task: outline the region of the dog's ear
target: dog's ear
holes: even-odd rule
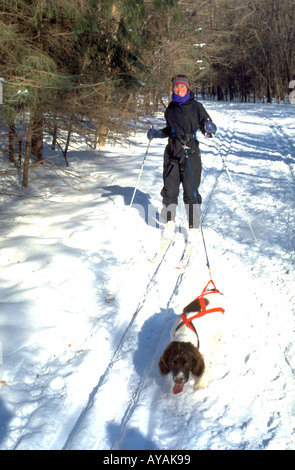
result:
[[[201,377],[205,370],[205,365],[203,357],[199,351],[197,349],[193,357],[193,367],[191,371],[193,375],[198,376],[196,377]]]
[[[198,298],[197,298],[189,304],[183,309],[183,313],[188,314],[186,313],[195,312],[199,312],[201,311],[201,307],[200,302]],[[208,299],[204,298],[206,307],[209,303]]]
[[[160,358],[158,365],[160,374],[163,375],[165,375],[169,373],[170,371],[170,366],[168,365],[169,351],[168,346]]]

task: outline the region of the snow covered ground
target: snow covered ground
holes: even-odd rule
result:
[[[203,175],[200,191],[203,197],[203,227],[213,280],[226,297],[226,310],[223,338],[212,369],[212,379],[208,388],[194,391],[188,383],[181,394],[173,395],[171,377],[159,377],[157,363],[169,340],[170,328],[184,306],[201,293],[210,278],[201,237],[197,240],[184,274],[175,268],[183,248],[186,225],[182,200],[178,208],[179,233],[163,259],[154,264],[150,262],[160,242],[162,226],[155,218],[161,206],[162,158],[166,140],[152,140],[133,208],[129,205],[147,144],[148,116],[144,131],[131,138],[129,146],[106,147],[99,152],[91,150],[82,139],[68,154],[72,174],[62,180],[45,166],[31,172],[31,188],[27,198],[2,198],[0,217],[1,308],[0,321],[0,449],[198,450],[277,449],[295,449],[295,310],[294,283],[295,261],[295,178],[295,107],[290,105],[269,105],[205,102],[205,106],[218,126],[217,141],[257,238],[255,242],[214,142],[200,135]],[[152,118],[156,127],[165,125],[160,114]],[[55,160],[63,166],[63,157]],[[79,178],[91,172],[91,178]]]

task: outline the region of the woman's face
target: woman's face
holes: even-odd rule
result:
[[[175,93],[180,96],[183,97],[185,96],[188,90],[186,86],[183,84],[178,84],[173,87],[174,94]]]

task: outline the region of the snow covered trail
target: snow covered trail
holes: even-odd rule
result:
[[[128,428],[130,416],[137,405],[142,389],[146,387],[146,381],[150,382],[150,359],[153,355],[164,325],[166,315],[170,310],[171,299],[177,290],[181,280],[181,274],[175,268],[175,261],[178,257],[169,258],[174,248],[170,248],[151,277],[128,326],[125,331],[120,344],[114,355],[81,417],[78,422],[65,447],[67,449],[73,449],[89,447],[94,449],[117,448],[117,442]],[[109,396],[113,396],[111,408],[106,408],[105,403],[109,401]],[[170,286],[169,290],[165,289],[161,292],[161,286],[166,283]],[[101,425],[101,419],[110,424],[105,427]],[[85,433],[84,429],[91,429],[91,433]],[[94,416],[99,417],[94,426]]]
[[[145,292],[145,301],[136,311],[136,318],[123,339],[122,347],[117,351],[105,382],[100,384],[81,420],[72,434],[66,448],[83,448],[88,445],[91,449],[264,449],[278,446],[282,448],[294,447],[293,424],[290,422],[290,415],[294,416],[295,408],[291,400],[294,391],[294,368],[291,363],[294,347],[291,346],[294,335],[293,318],[291,316],[281,321],[282,314],[281,290],[285,283],[274,286],[272,277],[269,284],[267,277],[262,280],[268,269],[278,269],[283,274],[294,268],[294,231],[295,223],[292,209],[294,203],[294,186],[290,177],[293,171],[287,160],[294,150],[291,143],[282,137],[279,142],[277,132],[273,133],[277,123],[269,119],[264,127],[257,133],[257,122],[253,124],[253,117],[245,112],[243,129],[246,128],[247,143],[243,142],[245,132],[233,127],[232,112],[227,113],[231,131],[225,130],[224,158],[239,183],[239,189],[250,211],[259,241],[257,246],[253,245],[251,234],[235,199],[235,195],[225,172],[213,171],[214,177],[204,181],[204,195],[206,238],[208,238],[213,264],[211,265],[219,285],[228,297],[227,330],[224,338],[224,347],[215,366],[211,388],[194,392],[187,387],[181,396],[172,396],[172,386],[169,380],[160,379],[157,373],[157,363],[163,349],[169,341],[169,332],[177,313],[181,313],[183,306],[201,292],[209,277],[205,267],[205,259],[201,252],[202,242],[200,238],[198,247],[183,277],[169,267],[168,262],[161,265],[161,271],[152,279],[152,288]],[[270,210],[279,226],[272,242],[272,224],[267,224],[263,199],[274,204],[277,210]],[[278,252],[277,241],[285,234],[284,245],[279,248],[288,260],[289,268],[282,259],[272,262]],[[277,201],[277,193],[281,191],[291,206],[283,209]],[[115,389],[120,391],[113,396],[112,407],[106,411],[104,404]],[[289,341],[283,346],[278,339],[281,336],[285,342],[286,330],[290,332]],[[110,425],[102,428],[100,418],[94,427],[95,416],[101,418]],[[275,180],[270,173],[269,159],[274,163]],[[293,292],[287,292],[286,305],[293,300]],[[290,396],[290,402],[280,406],[286,396]],[[262,109],[260,118],[264,124],[265,120]],[[129,371],[133,360],[134,369]],[[167,257],[175,258],[168,252]],[[264,247],[263,238],[267,243]]]
[[[153,141],[132,210],[128,207],[147,142],[145,136],[136,138],[136,149],[122,149],[122,156],[110,147],[108,156],[90,160],[97,180],[80,194],[66,191],[64,195],[57,195],[55,183],[50,181],[47,201],[26,201],[26,216],[20,203],[7,210],[1,230],[3,277],[0,281],[2,295],[0,325],[3,360],[0,370],[0,449],[101,449],[108,450],[295,449],[295,376],[294,285],[295,181],[295,123],[293,107],[286,105],[262,105],[206,102],[205,106],[218,126],[217,140],[223,157],[241,197],[257,238],[255,243],[214,142],[200,137],[203,166],[201,193],[203,197],[203,227],[213,280],[226,297],[226,311],[223,338],[212,369],[212,380],[208,388],[194,391],[188,383],[181,395],[173,395],[171,379],[159,377],[157,366],[159,358],[168,342],[172,324],[185,305],[199,295],[210,278],[200,234],[185,271],[182,275],[175,267],[183,248],[184,229],[179,233],[158,266],[149,262],[159,243],[161,230],[148,220],[146,212],[150,208],[152,221],[160,202],[162,156],[166,140]],[[184,212],[180,201],[178,223],[183,226]],[[80,152],[75,160],[72,155],[72,165],[81,169]],[[152,120],[160,127],[164,121],[158,116]],[[88,171],[89,154],[84,167]]]

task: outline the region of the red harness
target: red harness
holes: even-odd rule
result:
[[[205,287],[202,292],[200,296],[193,300],[199,300],[201,308],[201,311],[196,314],[188,319],[184,313],[182,313],[181,317],[184,324],[194,332],[197,332],[191,323],[193,319],[199,318],[207,314],[215,312],[220,312],[224,314],[224,309],[220,307],[213,308],[209,309],[206,308],[205,300],[204,297],[210,294],[219,293],[220,293],[217,289],[213,281],[214,280],[210,280]],[[211,282],[214,288],[208,291],[207,292],[207,288]]]

